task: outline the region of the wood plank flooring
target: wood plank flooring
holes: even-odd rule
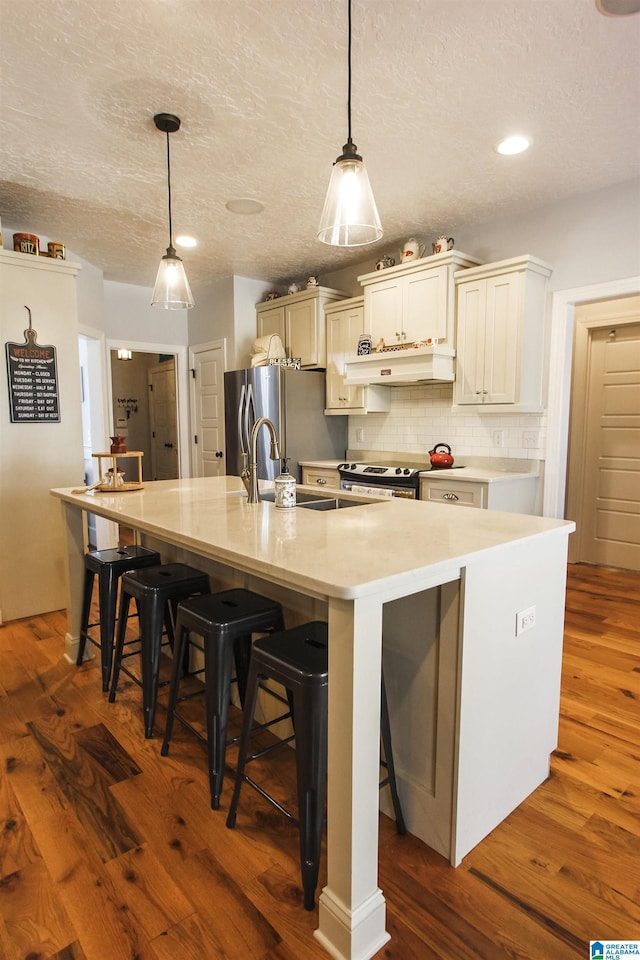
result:
[[[296,831],[250,790],[244,792],[235,831],[225,828],[232,778],[226,777],[220,812],[210,811],[203,747],[177,724],[169,756],[161,759],[159,738],[143,740],[139,688],[127,680],[112,705],[101,692],[97,659],[78,669],[62,659],[66,615],[61,611],[6,624],[0,631],[0,958],[9,960],[325,960],[328,956],[312,937],[318,914],[302,910]],[[630,939],[640,937],[640,575],[578,565],[569,567],[559,745],[552,759],[550,778],[454,869],[414,837],[397,837],[392,822],[381,816],[380,883],[387,899],[390,941],[377,955],[386,960],[587,960],[589,939]],[[294,766],[283,758],[269,764],[272,789],[293,796]],[[229,775],[236,764],[233,749],[229,755]]]

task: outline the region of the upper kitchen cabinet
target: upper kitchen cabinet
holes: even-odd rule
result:
[[[281,337],[288,358],[300,358],[302,368],[326,368],[325,306],[348,297],[345,292],[325,287],[316,287],[272,301],[261,302],[256,305],[258,337],[277,334]]]
[[[374,347],[382,338],[387,346],[397,345],[409,347],[413,343],[430,339],[453,349],[455,345],[455,299],[454,272],[481,263],[477,259],[455,250],[446,253],[420,259],[357,277],[364,288],[364,309],[365,325],[372,336]]]
[[[347,359],[356,357],[359,335],[365,332],[363,296],[330,304],[325,308],[327,348],[326,383],[326,414],[331,415],[342,414],[359,415],[371,412],[384,412],[390,410],[390,392],[387,386],[357,386],[347,385],[345,381],[345,364]]]
[[[454,405],[483,405],[483,412],[541,412],[544,406],[545,297],[548,279],[553,271],[549,265],[532,256],[523,256],[456,273],[455,280],[457,291],[457,355],[454,394]]]

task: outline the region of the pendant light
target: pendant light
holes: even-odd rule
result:
[[[381,238],[383,233],[366,169],[351,136],[351,0],[348,0],[348,138],[342,153],[336,160],[334,164],[317,235],[319,241],[336,246],[357,246],[372,243]]]
[[[173,245],[171,203],[170,149],[169,142],[169,135],[179,130],[181,121],[176,115],[161,113],[154,116],[154,122],[157,129],[166,134],[167,148],[168,215],[169,225],[169,245],[165,254],[161,259],[152,296],[151,304],[168,309],[187,309],[194,306],[194,302],[182,260],[177,254]]]

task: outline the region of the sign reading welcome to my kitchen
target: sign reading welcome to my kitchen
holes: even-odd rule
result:
[[[60,422],[56,350],[53,345],[41,345],[37,343],[37,333],[31,326],[31,310],[25,306],[29,314],[29,328],[24,331],[25,339],[23,343],[5,342],[8,374],[10,417],[12,423],[35,422]]]

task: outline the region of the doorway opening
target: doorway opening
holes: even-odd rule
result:
[[[127,351],[129,359],[119,359],[118,351],[111,349],[110,356],[113,433],[123,438],[128,450],[142,452],[142,480],[176,479],[180,476],[178,430],[176,363],[174,354],[140,352],[135,350]]]

